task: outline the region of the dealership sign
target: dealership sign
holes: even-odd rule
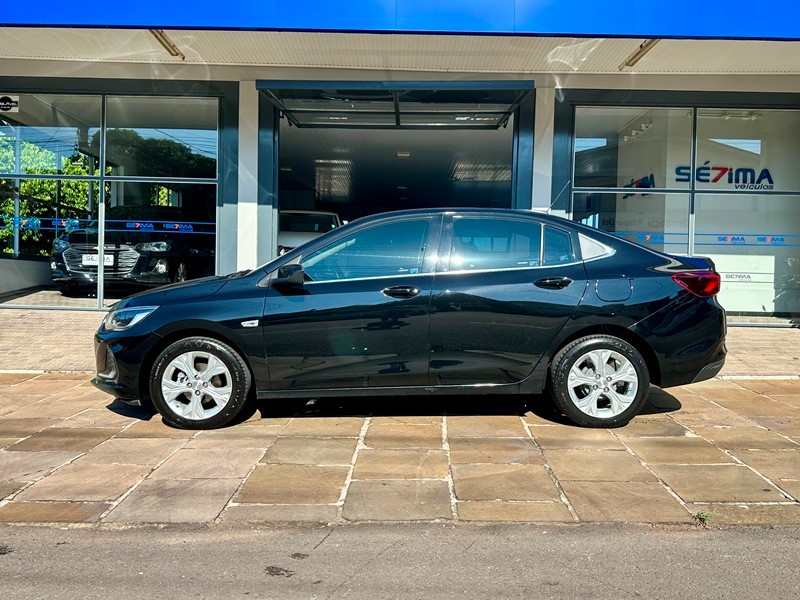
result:
[[[758,3],[741,0],[709,0],[699,3],[694,0],[604,0],[498,0],[490,3],[485,0],[296,0],[289,2],[278,0],[231,0],[221,3],[216,0],[144,0],[110,3],[106,0],[82,0],[78,3],[60,2],[48,3],[45,10],[36,10],[35,5],[21,2],[6,3],[0,16],[0,25],[133,27],[144,28],[183,28],[381,32],[456,33],[597,37],[650,37],[800,40],[800,21],[797,17],[797,0],[762,0]]]
[[[748,167],[737,167],[718,165],[712,165],[709,160],[703,164],[695,169],[695,182],[716,184],[720,183],[733,185],[734,189],[753,190],[774,190],[774,180],[768,168],[756,170]],[[676,183],[686,183],[691,181],[691,166],[679,166],[675,168]]]

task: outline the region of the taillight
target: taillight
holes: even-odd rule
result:
[[[676,273],[671,276],[672,280],[696,296],[704,298],[709,298],[715,296],[720,290],[721,278],[718,272],[713,271],[689,271]]]

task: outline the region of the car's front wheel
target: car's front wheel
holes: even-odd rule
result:
[[[157,358],[152,368],[150,382],[150,392],[153,403],[166,422],[177,427],[187,429],[211,429],[223,426],[234,420],[242,411],[247,401],[251,380],[249,369],[240,355],[231,347],[214,339],[205,337],[189,337],[171,344]]]
[[[551,365],[551,381],[549,390],[555,404],[569,419],[580,425],[590,427],[618,427],[626,424],[640,411],[647,399],[650,384],[648,368],[642,356],[631,344],[617,337],[606,335],[594,335],[581,338],[567,345],[556,354]]]

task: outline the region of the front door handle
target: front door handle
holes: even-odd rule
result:
[[[417,296],[420,292],[419,288],[412,286],[393,286],[382,290],[383,294],[390,297],[401,298],[411,298]]]
[[[538,287],[548,289],[561,289],[565,288],[571,284],[572,280],[567,277],[546,277],[536,281],[534,284]]]

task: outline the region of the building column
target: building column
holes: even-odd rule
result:
[[[259,93],[255,86],[255,81],[241,81],[239,93],[238,163],[237,233],[237,247],[236,270],[255,268],[258,264],[258,241],[261,234],[258,216],[258,143],[259,121]]]
[[[536,95],[534,135],[533,190],[533,197],[532,210],[542,212],[548,212],[562,216],[566,216],[564,210],[550,211],[552,192],[552,178],[554,127],[555,88],[536,88]]]

